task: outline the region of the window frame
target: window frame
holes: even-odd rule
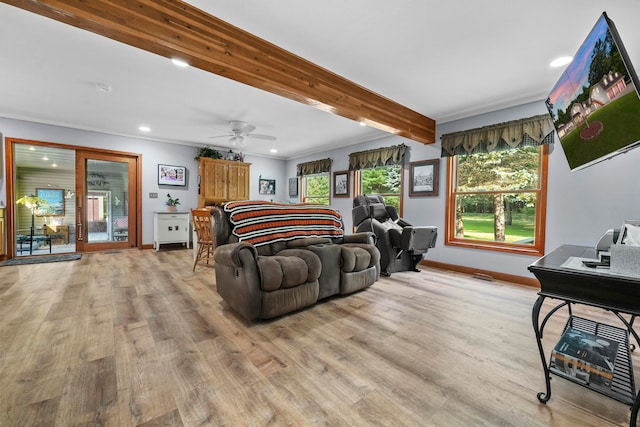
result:
[[[400,174],[401,180],[399,193],[389,193],[379,194],[386,198],[388,196],[399,196],[399,205],[398,214],[401,218],[403,214],[404,196],[405,174],[405,170],[404,163],[393,165],[387,165],[390,166],[400,166]],[[362,176],[361,171],[367,169],[373,169],[385,166],[377,166],[379,167],[360,169],[354,170],[354,198],[358,195],[362,195]]]
[[[456,181],[457,162],[458,156],[452,156],[447,158],[446,188],[447,194],[445,212],[445,245],[503,252],[535,256],[543,256],[545,247],[546,212],[548,180],[548,161],[549,149],[548,145],[542,145],[539,168],[539,187],[531,192],[537,193],[534,245],[503,242],[487,241],[455,237],[456,208],[455,203],[457,193],[453,189]],[[512,191],[504,191],[508,193]]]
[[[321,176],[325,175],[327,178],[329,184],[328,189],[328,194],[326,195],[327,202],[326,206],[331,206],[331,171],[314,174],[304,175],[300,176],[300,203],[318,204],[322,204],[314,200],[319,199],[324,199],[325,196],[311,197],[311,201],[307,200],[309,197],[307,194],[307,178]]]

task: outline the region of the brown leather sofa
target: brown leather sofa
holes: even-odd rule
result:
[[[253,207],[251,229],[255,234],[255,221],[264,223],[258,237],[247,238],[236,231],[242,226],[234,221],[234,213],[230,203],[212,208],[215,250],[215,270],[217,291],[231,308],[247,320],[269,319],[310,306],[323,299],[336,295],[346,295],[363,289],[376,282],[380,274],[380,254],[373,242],[373,234],[367,232],[345,235],[339,212],[324,207],[317,217],[308,211],[310,205],[282,205],[266,202],[234,202],[234,206],[242,204],[241,208]],[[327,223],[323,219],[327,213],[334,216],[331,231],[316,230],[313,223],[317,220],[319,230]],[[304,219],[298,218],[298,211],[305,215]],[[285,223],[295,217],[295,223]],[[279,225],[278,220],[283,220],[284,224]]]

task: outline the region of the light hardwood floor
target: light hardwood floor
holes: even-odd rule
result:
[[[552,378],[552,397],[546,406],[538,402],[535,395],[544,388],[544,379],[531,324],[531,308],[536,298],[536,289],[500,282],[490,282],[443,270],[427,269],[419,273],[397,273],[356,294],[331,300],[269,322],[245,324],[217,296],[213,267],[199,266],[192,272],[192,250],[132,251],[86,254],[78,261],[0,268],[0,426],[60,426],[83,425],[118,426],[154,425],[299,426],[628,426],[630,407],[558,378]],[[548,323],[544,340],[549,352],[564,324],[564,316],[557,316]],[[575,313],[616,324],[604,310],[577,308]],[[640,362],[637,350],[633,357],[637,373]]]

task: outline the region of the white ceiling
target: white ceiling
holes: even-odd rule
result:
[[[562,71],[548,66],[555,57],[574,54],[603,11],[615,22],[636,69],[640,63],[640,0],[542,0],[523,2],[508,0],[465,0],[449,1],[417,0],[332,0],[309,2],[295,0],[189,0],[191,4],[359,84],[436,120],[440,123],[546,98]],[[0,116],[196,146],[208,145],[231,149],[226,138],[208,138],[227,133],[229,120],[244,120],[256,126],[255,133],[277,136],[277,141],[248,140],[244,153],[289,159],[378,138],[386,134],[351,121],[194,68],[180,69],[164,58],[5,4],[0,4]],[[97,90],[96,85],[111,86],[110,94]],[[137,129],[142,123],[152,129],[147,135]]]

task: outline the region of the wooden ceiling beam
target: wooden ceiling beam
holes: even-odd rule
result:
[[[426,144],[435,143],[435,124],[434,120],[369,90],[351,81],[200,10],[182,1],[170,0],[0,0],[6,3],[168,58],[179,57],[195,67],[359,122],[363,122],[372,127]]]

